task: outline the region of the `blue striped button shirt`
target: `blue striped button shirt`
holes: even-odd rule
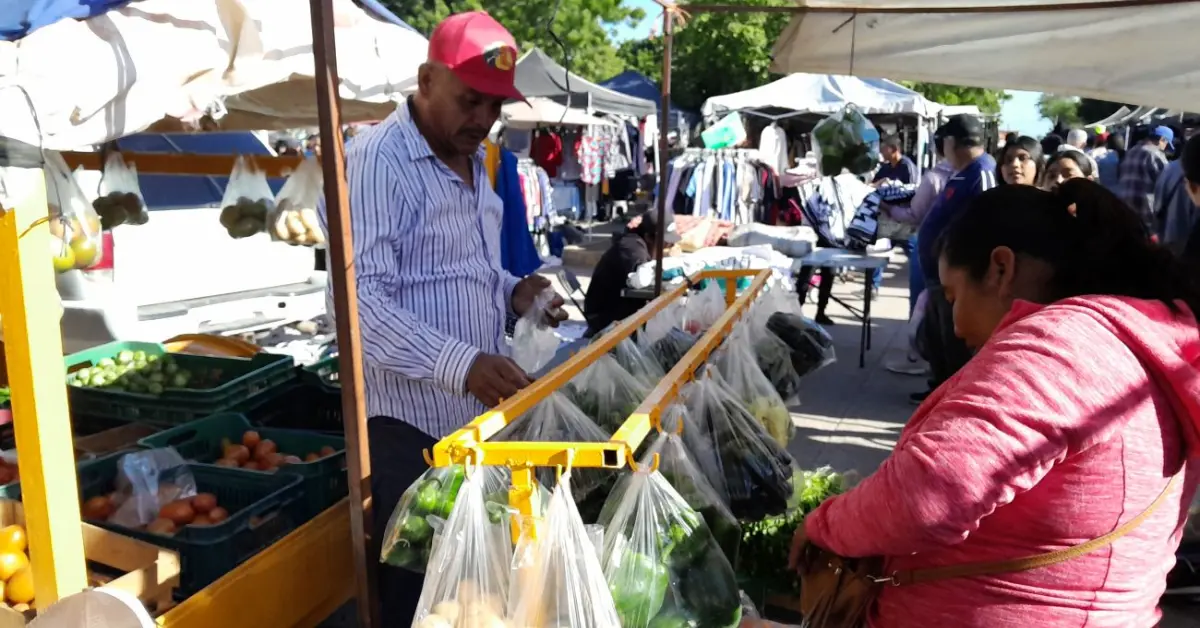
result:
[[[502,203],[489,184],[482,148],[472,162],[474,185],[468,185],[435,155],[413,121],[409,105],[402,104],[387,119],[356,137],[347,150],[347,172],[368,416],[386,416],[398,419],[440,439],[484,411],[484,406],[464,389],[468,370],[478,353],[505,353],[504,324],[517,278],[501,269],[499,237],[503,210]],[[328,230],[323,202],[319,211],[322,227]],[[328,311],[333,314],[332,291],[327,292]]]

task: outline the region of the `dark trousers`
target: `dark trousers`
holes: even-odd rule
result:
[[[797,276],[797,287],[801,306],[805,304],[813,274],[819,272],[820,278],[818,288],[817,315],[823,315],[830,300],[836,274],[834,268],[824,267],[819,268],[811,267],[803,267]]]
[[[927,297],[925,313],[919,332],[921,354],[930,365],[930,390],[934,390],[957,372],[971,358],[972,353],[965,343],[955,335],[952,308],[945,295],[944,288],[934,283],[928,283],[926,287]]]
[[[406,489],[429,468],[422,455],[422,449],[434,447],[437,440],[402,421],[386,417],[378,416],[368,419],[368,436],[370,447],[371,483],[373,510],[373,537],[370,558],[377,561],[382,541],[386,536],[386,526],[389,518]],[[380,563],[377,584],[381,610],[381,625],[385,628],[406,628],[411,625],[420,597],[424,575]]]

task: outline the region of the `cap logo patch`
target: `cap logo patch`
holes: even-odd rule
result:
[[[483,53],[483,57],[485,61],[489,66],[501,71],[507,72],[513,70],[515,63],[515,51],[503,42],[496,42],[486,47]]]

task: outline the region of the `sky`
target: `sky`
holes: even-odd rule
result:
[[[1001,113],[1001,128],[1005,130],[1015,130],[1024,135],[1040,137],[1050,130],[1053,124],[1041,117],[1037,110],[1037,103],[1041,93],[1009,90],[1012,99],[1004,103]],[[615,38],[618,42],[631,39],[645,39],[653,29],[657,31],[661,24],[661,8],[652,0],[625,0],[625,4],[631,7],[640,8],[646,13],[646,17],[635,28],[624,25],[617,27]]]

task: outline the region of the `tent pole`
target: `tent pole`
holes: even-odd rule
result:
[[[375,561],[369,560],[367,523],[370,519],[370,465],[367,439],[355,273],[341,121],[335,41],[333,0],[310,0],[315,77],[322,155],[322,164],[328,227],[329,272],[333,290],[342,395],[342,410],[347,452],[347,472],[349,476],[349,501],[358,625],[364,628],[379,626],[379,616],[374,584]]]
[[[664,43],[663,74],[661,84],[661,98],[659,114],[659,154],[657,208],[658,216],[656,240],[654,293],[656,297],[662,294],[663,259],[664,253],[666,200],[669,179],[667,165],[669,161],[668,148],[668,140],[670,120],[672,53],[673,45],[673,10],[663,10],[663,37]]]

